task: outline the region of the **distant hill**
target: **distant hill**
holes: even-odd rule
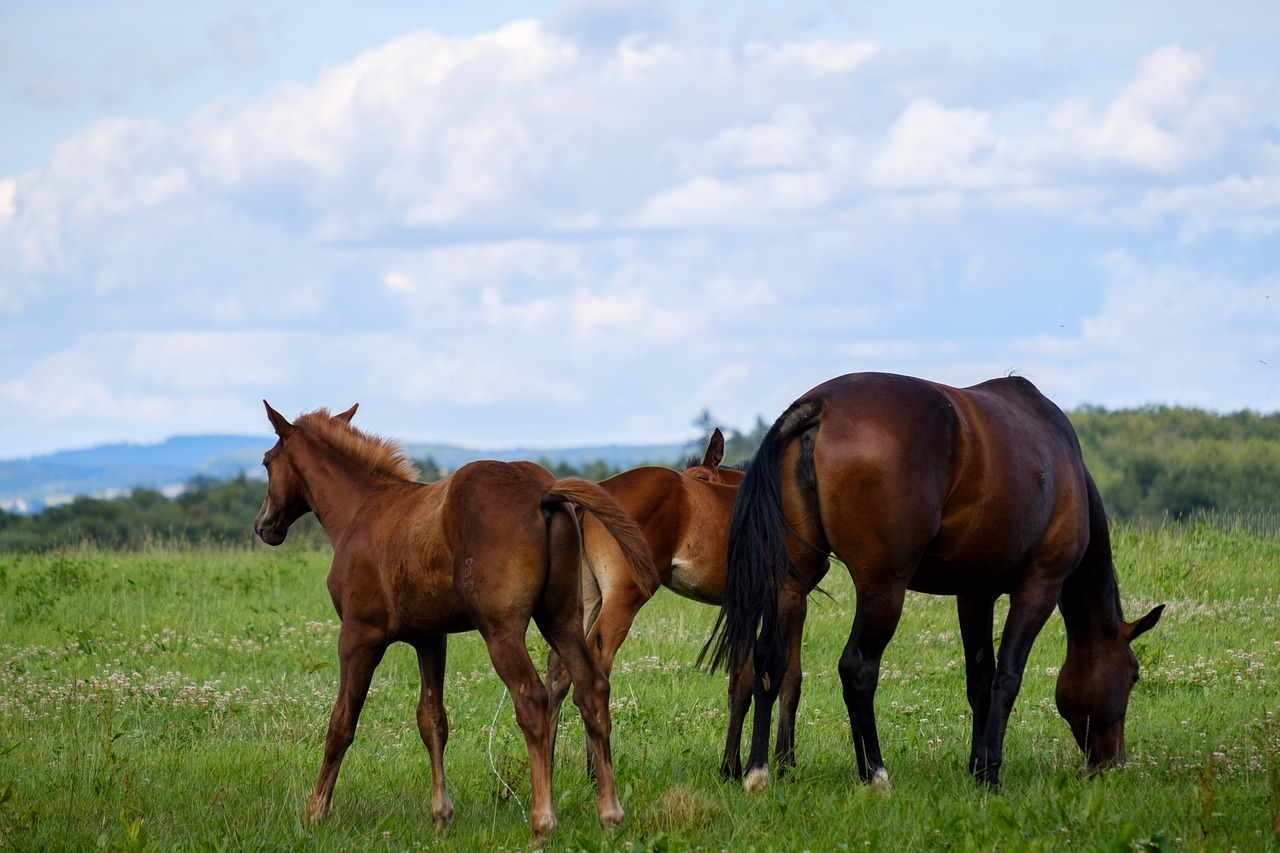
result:
[[[175,494],[195,477],[225,479],[241,473],[259,477],[261,457],[274,441],[269,437],[211,435],[173,437],[160,444],[113,444],[23,459],[0,461],[0,509],[28,514],[84,496],[113,497],[139,487]],[[470,461],[483,458],[510,461],[525,459],[580,467],[599,460],[619,469],[648,463],[676,465],[690,452],[685,445],[623,445],[555,449],[529,448],[489,451],[436,444],[406,444],[406,452],[416,460],[430,458],[437,466],[451,471]]]

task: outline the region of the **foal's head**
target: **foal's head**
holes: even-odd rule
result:
[[[267,493],[262,506],[254,521],[254,530],[265,543],[275,546],[283,543],[293,522],[311,510],[304,492],[302,481],[284,446],[285,440],[295,431],[296,427],[264,401],[268,417],[278,437],[277,443],[264,455],[263,464],[267,471],[268,480]],[[355,413],[358,403],[345,412],[330,417],[324,410],[303,417],[318,416],[348,424]]]
[[[701,460],[696,455],[688,457],[681,471],[682,476],[701,481],[727,485],[739,485],[745,472],[741,467],[721,468],[725,450],[723,432],[717,426],[711,436],[707,448]]]
[[[1060,713],[1069,724],[1076,742],[1085,754],[1091,768],[1101,770],[1125,760],[1124,723],[1131,692],[1139,677],[1139,664],[1130,647],[1131,642],[1156,624],[1164,607],[1160,604],[1136,622],[1121,622],[1120,630],[1113,640],[1086,643],[1080,652],[1074,653],[1069,642],[1067,657],[1059,674],[1056,692],[1056,702]]]

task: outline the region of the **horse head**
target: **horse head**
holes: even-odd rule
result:
[[[705,482],[735,486],[741,483],[744,472],[741,468],[722,468],[721,464],[724,458],[725,444],[722,431],[717,426],[710,437],[707,449],[700,461],[695,455],[689,458],[681,472],[682,476]]]
[[[302,481],[289,457],[289,450],[285,442],[296,432],[295,426],[263,400],[267,414],[277,436],[277,442],[264,456],[263,462],[268,478],[267,492],[262,506],[254,521],[254,531],[267,545],[278,546],[284,542],[290,527],[297,519],[311,510],[305,494]],[[359,404],[333,418],[349,423]]]
[[[1101,771],[1125,761],[1124,723],[1131,692],[1139,677],[1139,665],[1130,645],[1134,639],[1154,627],[1165,605],[1159,605],[1135,622],[1121,622],[1119,632],[1109,641],[1084,643],[1085,651],[1074,653],[1069,639],[1067,657],[1059,674],[1056,691],[1056,703],[1060,714],[1069,724],[1077,744],[1087,757],[1090,768]]]

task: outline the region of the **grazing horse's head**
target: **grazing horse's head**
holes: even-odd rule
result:
[[[264,400],[268,417],[279,439],[265,455],[263,461],[268,477],[267,493],[262,506],[254,521],[254,532],[268,545],[277,546],[284,542],[291,524],[311,510],[304,492],[301,480],[285,448],[285,442],[296,428]],[[358,406],[352,406],[349,410],[333,417],[349,423]]]
[[[1125,761],[1124,725],[1130,694],[1139,677],[1139,664],[1130,646],[1134,639],[1155,626],[1165,605],[1159,605],[1135,622],[1121,622],[1120,630],[1113,640],[1083,643],[1081,651],[1073,652],[1072,643],[1068,642],[1068,655],[1059,674],[1056,691],[1056,701],[1059,712],[1069,724],[1076,741],[1093,769],[1102,770]]]

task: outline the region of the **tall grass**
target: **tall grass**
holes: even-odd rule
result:
[[[798,767],[758,796],[720,779],[716,771],[725,725],[724,680],[692,666],[716,612],[664,592],[645,608],[620,656],[613,681],[614,754],[627,821],[616,837],[603,836],[594,817],[594,790],[586,775],[581,725],[567,709],[562,726],[555,780],[560,828],[549,848],[599,850],[1280,849],[1280,541],[1203,523],[1199,526],[1118,530],[1115,539],[1125,610],[1135,617],[1157,602],[1169,603],[1160,625],[1135,645],[1144,670],[1130,707],[1127,767],[1092,778],[1051,698],[1065,644],[1060,617],[1052,619],[1035,647],[1006,741],[1003,796],[985,794],[966,774],[970,718],[953,600],[911,595],[883,668],[876,708],[894,793],[881,800],[858,783],[836,666],[849,626],[853,590],[838,570],[811,604],[804,654],[806,677],[798,724]],[[457,816],[446,836],[435,835],[429,812],[429,768],[412,717],[417,694],[417,663],[408,647],[394,647],[380,668],[336,789],[332,817],[314,828],[301,823],[336,688],[336,620],[324,586],[328,555],[287,546],[275,550],[154,547],[132,554],[77,550],[0,559],[0,845],[13,849],[208,850],[518,850],[527,847],[528,782],[523,740],[477,635],[451,637],[445,700],[452,726],[446,761]],[[534,630],[528,636],[536,661],[545,653]]]

